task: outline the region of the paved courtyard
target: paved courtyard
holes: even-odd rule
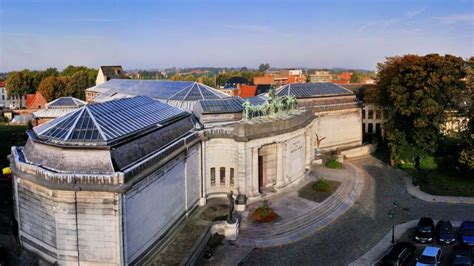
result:
[[[403,181],[394,170],[377,159],[372,157],[368,157],[351,162],[366,173],[364,185],[360,198],[352,208],[331,224],[311,236],[293,244],[278,247],[254,249],[243,261],[242,265],[294,265],[298,264],[313,265],[346,265],[360,257],[373,246],[389,231],[390,223],[388,212],[392,206],[394,200],[399,200],[400,204],[395,217],[396,223],[402,223],[406,221],[415,220],[422,216],[429,216],[435,219],[443,219],[460,221],[469,219],[474,220],[474,206],[465,204],[432,203],[417,199],[408,194]]]

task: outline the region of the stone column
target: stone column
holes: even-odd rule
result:
[[[284,164],[283,155],[283,144],[280,142],[278,142],[277,145],[277,170],[276,175],[277,179],[276,182],[276,186],[279,187],[284,186],[285,182],[283,178],[283,162]]]
[[[258,153],[259,147],[253,147],[252,150],[252,173],[251,177],[252,195],[256,196],[257,195],[259,194],[259,188],[258,163]]]

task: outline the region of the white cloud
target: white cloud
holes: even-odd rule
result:
[[[467,23],[469,24],[474,23],[474,15],[472,14],[455,14],[451,15],[437,17],[433,17],[434,19],[443,24],[447,24],[449,25],[463,23]]]

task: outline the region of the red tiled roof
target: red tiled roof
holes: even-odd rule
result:
[[[240,87],[240,95],[238,95],[242,98],[247,98],[255,96],[257,87],[256,85],[249,85],[241,84]]]
[[[46,107],[47,102],[46,100],[40,92],[36,92],[35,94],[27,94],[26,97],[26,108],[29,109],[42,109]]]

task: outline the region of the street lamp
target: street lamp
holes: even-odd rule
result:
[[[392,231],[392,238],[391,243],[393,244],[395,243],[394,230],[394,223],[395,211],[396,209],[399,205],[399,201],[397,200],[396,199],[393,203],[394,208],[390,209],[388,214],[391,221]]]

